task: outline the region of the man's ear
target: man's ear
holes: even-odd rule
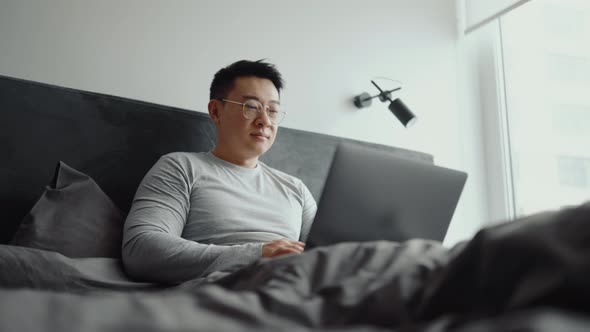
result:
[[[213,99],[209,101],[208,106],[208,112],[213,122],[217,125],[219,124],[220,118],[221,109],[220,108],[220,103],[216,100]]]

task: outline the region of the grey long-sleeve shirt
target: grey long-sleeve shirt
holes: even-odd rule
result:
[[[123,263],[128,274],[134,278],[149,281],[175,283],[206,275],[214,271],[226,270],[251,263],[261,257],[263,243],[282,238],[305,241],[317,209],[316,204],[310,192],[301,180],[272,168],[259,161],[256,169],[244,168],[219,159],[211,153],[188,153],[178,152],[163,156],[146,175],[138,188],[131,209],[124,226],[122,253]]]

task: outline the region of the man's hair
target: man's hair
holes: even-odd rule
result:
[[[226,67],[219,70],[214,76],[210,89],[210,99],[220,99],[226,97],[233,87],[236,78],[254,76],[260,78],[269,79],[274,85],[279,93],[283,87],[283,81],[282,76],[273,64],[267,63],[262,59],[257,61],[240,60]]]

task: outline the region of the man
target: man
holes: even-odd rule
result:
[[[300,180],[270,167],[259,161],[259,157],[271,147],[276,137],[278,125],[285,115],[280,106],[280,91],[283,85],[282,77],[273,65],[260,61],[253,62],[242,60],[220,70],[215,75],[210,89],[209,114],[217,129],[217,141],[214,149],[206,153],[177,152],[163,156],[146,175],[138,189],[125,224],[122,252],[123,263],[128,274],[134,278],[149,281],[175,283],[206,275],[212,272],[232,269],[252,262],[260,258],[301,253],[317,208],[311,193]]]

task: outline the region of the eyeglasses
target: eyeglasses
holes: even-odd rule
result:
[[[258,117],[265,111],[272,124],[277,125],[285,118],[286,112],[280,110],[279,105],[264,105],[258,101],[253,99],[246,100],[244,103],[234,101],[225,99],[219,99],[220,101],[225,102],[241,105],[243,114],[246,119],[254,119]]]

